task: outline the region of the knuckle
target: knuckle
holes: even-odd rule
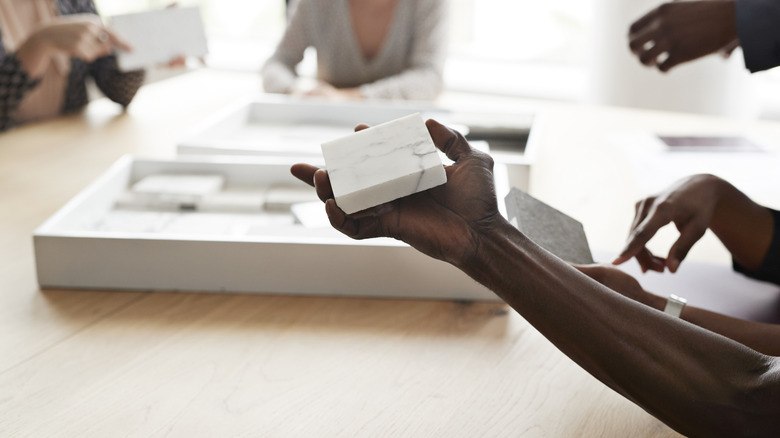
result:
[[[486,166],[487,167],[492,170],[494,167],[494,159],[489,155],[485,154],[485,155],[483,158],[484,161]]]
[[[674,204],[667,200],[665,200],[660,202],[656,203],[655,207],[655,211],[656,215],[663,217],[667,217],[674,212],[675,208]]]
[[[450,128],[447,128],[454,134],[455,140],[455,141],[460,142],[467,142],[467,140],[465,136],[458,130]]]

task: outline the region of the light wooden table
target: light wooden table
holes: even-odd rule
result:
[[[500,304],[250,295],[38,290],[31,240],[33,230],[124,153],[158,157],[173,156],[175,142],[218,109],[260,89],[258,76],[204,70],[143,87],[126,114],[105,100],[94,101],[84,113],[25,127],[0,135],[0,436],[73,437],[135,436],[402,437],[570,437],[574,436],[665,437],[677,434],[581,370],[507,306]],[[538,166],[531,175],[533,192],[583,220],[592,242],[602,248],[618,250],[630,222],[633,202],[639,195],[628,171],[603,142],[602,133],[616,123],[647,128],[686,121],[699,128],[720,123],[711,119],[615,109],[548,104],[548,122]],[[760,124],[759,128],[780,136],[778,125]],[[514,105],[514,101],[496,99],[495,105]]]

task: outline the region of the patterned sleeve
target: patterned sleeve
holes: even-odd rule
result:
[[[0,132],[10,129],[14,125],[11,116],[21,102],[26,93],[33,89],[40,83],[40,79],[31,78],[22,67],[19,61],[14,54],[6,54],[5,50],[2,43],[2,38],[0,35]]]
[[[97,10],[93,0],[57,0],[57,4],[61,15],[64,15],[80,13],[87,13],[98,14]]]
[[[125,107],[129,105],[137,92],[143,84],[145,79],[145,71],[141,70],[126,72],[122,72],[118,69],[115,56],[107,56],[95,60],[90,66],[90,75],[95,79],[95,83],[104,95],[113,101]]]
[[[272,56],[265,63],[261,72],[264,90],[271,93],[287,93],[291,92],[297,77],[295,70],[296,66],[302,61],[305,49],[311,44],[310,31],[311,19],[313,6],[310,0],[301,0],[294,3],[294,8],[290,16],[290,20],[283,36]]]
[[[89,65],[89,73],[95,80],[97,86],[105,96],[125,107],[131,102],[139,88],[143,85],[145,74],[143,70],[128,72],[120,72],[116,64],[115,56],[108,56],[97,59]],[[66,15],[78,13],[87,13],[98,14],[93,0],[60,0],[58,3],[61,14]]]
[[[750,271],[740,265],[735,261],[733,261],[733,266],[736,271],[740,272],[749,277],[764,281],[780,284],[780,212],[775,210],[770,210],[772,214],[774,223],[772,239],[768,250],[760,267],[757,271]]]
[[[381,79],[377,81],[360,87],[361,93],[368,98],[429,100],[435,99],[443,89],[443,71],[446,58],[448,23],[448,0],[418,0],[414,17],[406,17],[414,20],[415,41],[410,54],[410,62],[408,68],[399,74]]]

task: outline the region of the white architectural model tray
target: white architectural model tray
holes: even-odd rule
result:
[[[287,96],[261,95],[239,101],[220,111],[192,133],[178,142],[177,153],[181,156],[228,156],[232,155],[253,156],[274,156],[321,157],[321,143],[351,134],[356,124],[363,123],[373,126],[418,112],[425,118],[433,118],[465,134],[470,141],[478,141],[487,144],[494,159],[508,166],[512,185],[527,192],[531,165],[535,157],[542,117],[523,111],[514,112],[476,113],[459,109],[451,109],[410,102],[378,101],[335,102],[322,100],[298,99]]]
[[[269,95],[238,102],[220,111],[202,126],[179,142],[177,150],[180,155],[252,155],[321,156],[320,143],[353,134],[355,125],[359,123],[375,125],[419,112],[426,118],[447,119],[447,111],[404,103],[338,102],[308,99],[304,100],[281,96]]]
[[[43,288],[57,288],[265,293],[469,300],[496,300],[495,295],[450,265],[427,257],[404,244],[391,239],[356,241],[341,235],[320,219],[296,221],[289,204],[313,199],[313,190],[289,175],[290,159],[265,158],[260,161],[188,160],[162,161],[140,160],[128,156],[121,159],[34,232],[34,243],[39,285]],[[124,204],[130,189],[150,175],[194,175],[221,176],[224,180],[223,190],[237,198],[261,201],[265,206],[243,209],[211,207],[202,212],[196,202],[181,209],[169,203]],[[314,207],[315,214],[324,214],[323,209]]]

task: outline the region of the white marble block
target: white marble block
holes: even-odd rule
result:
[[[416,113],[399,119],[369,128],[351,135],[322,144],[322,150],[337,205],[349,215],[356,212],[446,183],[446,174],[440,157],[420,114]]]

